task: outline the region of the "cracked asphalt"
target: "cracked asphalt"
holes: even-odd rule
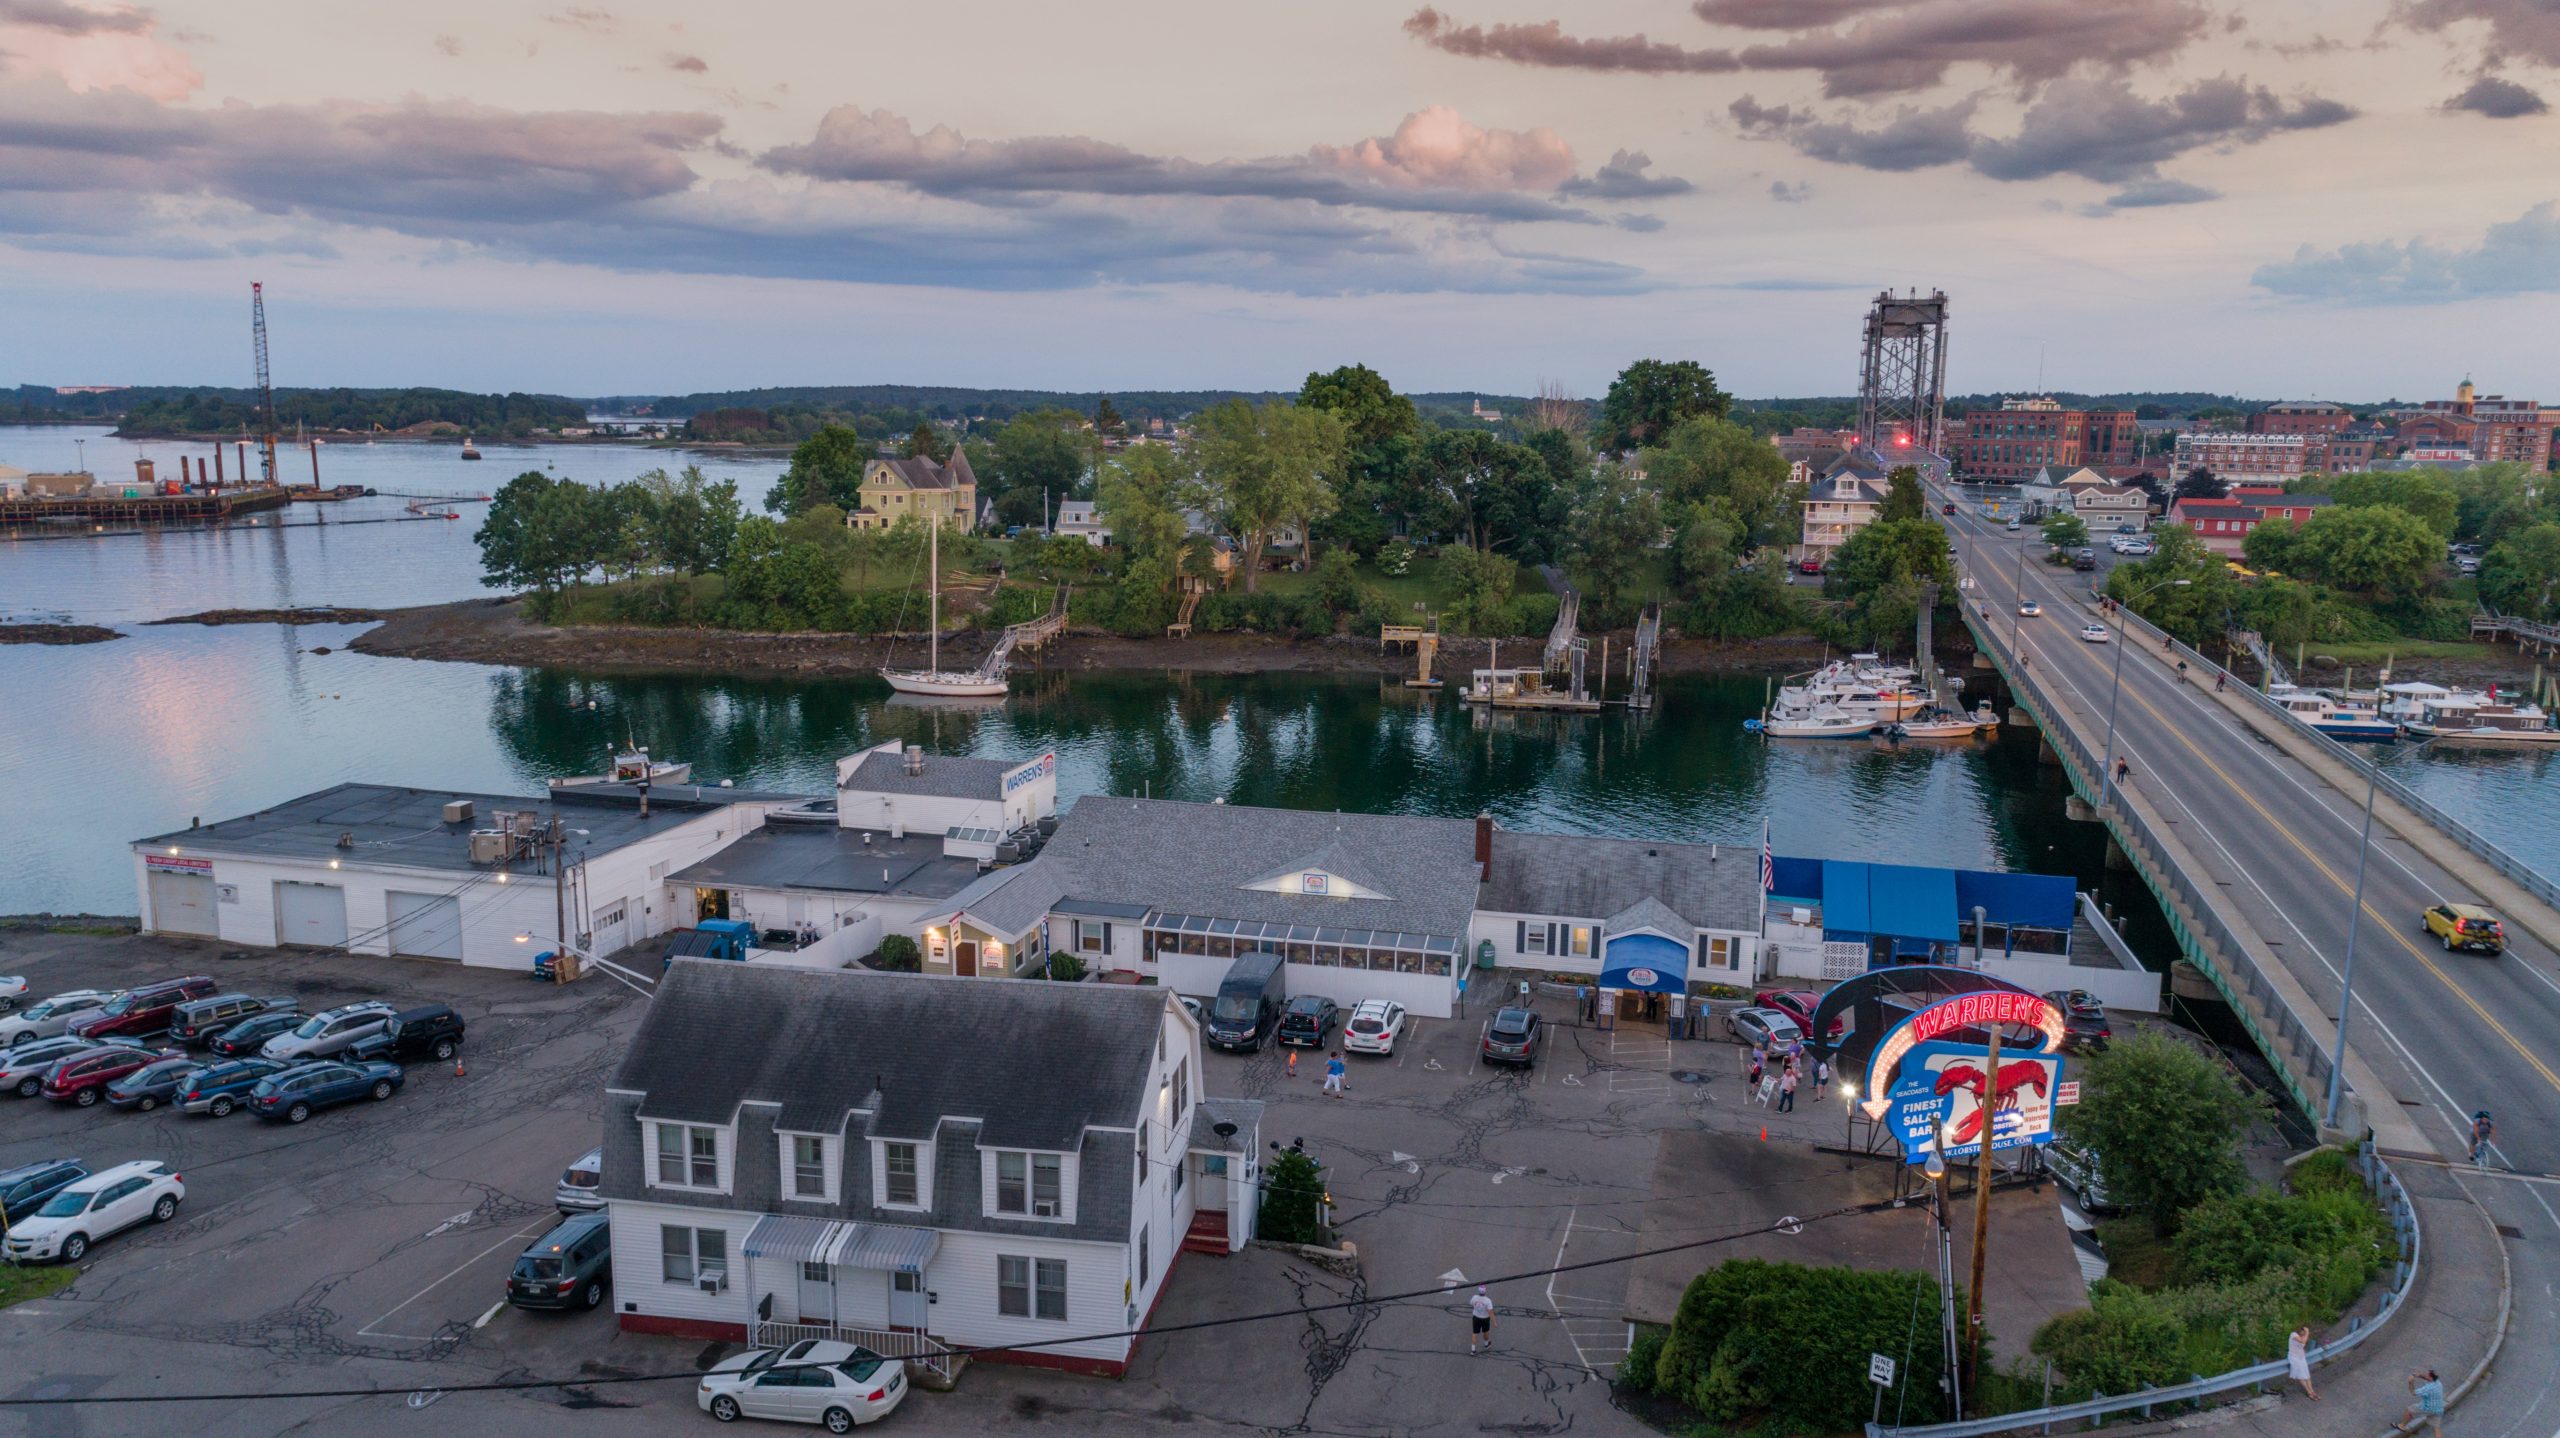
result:
[[[178,1220],[102,1242],[63,1294],[0,1312],[0,1397],[379,1387],[392,1397],[0,1409],[0,1436],[461,1432],[510,1436],[702,1431],[689,1382],[621,1386],[599,1379],[706,1367],[726,1346],[618,1333],[609,1314],[491,1313],[512,1257],[549,1224],[559,1170],[597,1141],[603,1085],[644,1001],[604,978],[557,990],[514,975],[413,961],[265,952],[225,961],[209,942],[0,932],[0,971],[27,973],[33,994],[204,970],[247,992],[298,992],[307,1010],[362,997],[451,1003],[470,1023],[464,1075],[418,1065],[393,1101],[328,1110],[304,1126],[0,1100],[0,1167],[52,1155],[103,1163],[162,1157],[185,1177],[190,1197]],[[1625,1349],[1624,1264],[1497,1285],[1493,1349],[1469,1356],[1465,1300],[1479,1279],[1631,1253],[1650,1198],[1656,1133],[1684,1127],[1828,1137],[1834,1116],[1748,1109],[1728,1044],[1664,1041],[1659,1027],[1581,1028],[1551,999],[1547,1051],[1533,1071],[1491,1070],[1473,1058],[1494,985],[1478,984],[1478,1004],[1450,1020],[1422,1020],[1392,1059],[1350,1055],[1350,1093],[1324,1098],[1318,1062],[1287,1079],[1279,1053],[1208,1056],[1207,1091],[1266,1100],[1265,1139],[1301,1139],[1326,1167],[1340,1235],[1361,1248],[1361,1276],[1346,1279],[1276,1250],[1180,1257],[1158,1325],[1342,1303],[1352,1307],[1145,1341],[1119,1382],[989,1364],[971,1367],[954,1394],[915,1393],[891,1426],[955,1434],[1036,1426],[1062,1434],[1249,1433],[1296,1435],[1647,1433],[1611,1403],[1605,1377]],[[504,1393],[451,1392],[464,1383],[556,1378],[558,1385]],[[1430,1298],[1373,1304],[1367,1296],[1418,1289]]]

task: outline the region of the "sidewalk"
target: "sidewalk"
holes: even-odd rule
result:
[[[2449,1169],[2430,1164],[2402,1163],[2395,1167],[2417,1211],[2423,1243],[2419,1276],[2403,1307],[2380,1334],[2332,1362],[2315,1364],[2313,1380],[2322,1397],[2313,1403],[2287,1383],[2280,1401],[2242,1400],[2249,1412],[2210,1411],[2110,1431],[2134,1435],[2202,1431],[2274,1438],[2357,1438],[2385,1434],[2409,1405],[2408,1373],[2432,1367],[2444,1381],[2449,1402],[2448,1431],[2459,1431],[2460,1400],[2485,1374],[2503,1339],[2512,1282],[2502,1244],[2489,1216],[2466,1195]],[[2345,1332],[2343,1323],[2324,1338]]]

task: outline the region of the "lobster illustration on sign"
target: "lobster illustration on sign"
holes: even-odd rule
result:
[[[2040,1097],[2046,1093],[2046,1067],[2038,1061],[2024,1060],[2000,1066],[1996,1083],[1987,1097],[1984,1073],[1972,1064],[1953,1064],[1941,1072],[1934,1089],[1941,1097],[1959,1089],[1971,1092],[1977,1101],[1974,1110],[1948,1133],[1950,1144],[1967,1144],[1982,1136],[1984,1113],[2017,1108],[2017,1090],[2032,1087]]]

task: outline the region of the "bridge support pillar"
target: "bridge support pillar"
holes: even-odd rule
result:
[[[2066,816],[2073,820],[2083,822],[2096,822],[2100,817],[2096,808],[2075,793],[2066,797]]]
[[[1994,662],[1989,655],[1977,650],[1973,655],[1970,662],[1970,667],[1975,670],[1980,671],[1992,670],[1996,667]]]
[[[2111,835],[2106,842],[2103,859],[2104,867],[2111,872],[2131,872],[2134,867],[2130,858]]]
[[[2008,711],[2006,722],[2011,727],[2032,729],[2036,726],[2032,715],[2022,707],[2013,707]]]
[[[2060,756],[2050,743],[2040,736],[2038,742],[2037,759],[2039,764],[2049,766],[2060,766],[2063,762]]]

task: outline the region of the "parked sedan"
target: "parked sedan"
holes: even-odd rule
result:
[[[105,1089],[105,1099],[111,1106],[149,1112],[165,1104],[175,1102],[201,1064],[192,1057],[173,1057],[160,1059],[110,1082]]]
[[[102,1007],[115,996],[113,991],[83,989],[56,994],[14,1015],[0,1020],[0,1047],[16,1046],[33,1040],[64,1035],[72,1019]]]
[[[212,1036],[207,1046],[213,1054],[224,1057],[241,1057],[258,1055],[269,1040],[290,1032],[307,1020],[306,1016],[291,1007],[259,1014],[236,1023]]]
[[[600,1193],[601,1175],[601,1149],[594,1149],[582,1156],[567,1167],[555,1188],[555,1208],[564,1215],[597,1211],[605,1205]]]
[[[49,1100],[90,1108],[100,1102],[111,1083],[161,1060],[184,1057],[172,1051],[152,1050],[129,1044],[102,1044],[90,1052],[58,1062],[46,1073],[40,1091]]]
[[[28,981],[22,976],[0,975],[0,1013],[12,1008],[28,991]]]
[[[1777,1010],[1794,1021],[1800,1033],[1811,1033],[1814,1016],[1823,997],[1819,992],[1808,990],[1788,990],[1784,991],[1763,991],[1754,995],[1753,1006]],[[1835,1043],[1846,1033],[1847,1023],[1844,1018],[1834,1017],[1826,1035],[1827,1041]]]
[[[25,1098],[35,1098],[40,1092],[47,1073],[56,1065],[74,1057],[112,1047],[107,1044],[90,1042],[65,1035],[37,1040],[0,1051],[0,1089]]]
[[[1757,1006],[1738,1009],[1727,1015],[1726,1026],[1729,1035],[1745,1044],[1783,1051],[1802,1047],[1803,1031],[1794,1019],[1778,1009]]]
[[[1382,999],[1362,1000],[1355,1008],[1341,1040],[1344,1050],[1384,1055],[1390,1054],[1401,1032],[1407,1014],[1402,1006]]]
[[[59,1191],[89,1174],[88,1169],[79,1160],[55,1159],[22,1164],[0,1171],[0,1227],[10,1226],[29,1218]]]
[[[258,1082],[291,1068],[287,1062],[256,1057],[212,1061],[197,1068],[182,1091],[173,1100],[183,1112],[223,1117],[245,1104]]]
[[[1277,1037],[1280,1044],[1322,1048],[1331,1032],[1340,1023],[1340,1011],[1334,1000],[1314,995],[1300,995],[1290,999],[1278,1026]]]
[[[1490,1022],[1482,1039],[1481,1054],[1485,1062],[1510,1064],[1522,1067],[1533,1067],[1543,1038],[1543,1022],[1533,1010],[1517,1007],[1500,1009]]]
[[[855,1345],[824,1340],[806,1340],[784,1350],[757,1350],[725,1360],[699,1379],[697,1405],[723,1423],[745,1416],[824,1424],[830,1432],[841,1434],[884,1417],[898,1406],[907,1388],[902,1364]]]
[[[289,1060],[304,1060],[335,1056],[363,1040],[380,1033],[397,1015],[390,1005],[376,1001],[364,1001],[317,1013],[287,1032],[268,1040],[260,1051],[266,1057]]]
[[[251,1090],[247,1106],[262,1117],[297,1124],[305,1121],[318,1109],[360,1099],[388,1100],[404,1081],[404,1071],[397,1065],[375,1062],[358,1063],[320,1062],[302,1065],[260,1080]]]
[[[76,1181],[55,1194],[32,1218],[11,1228],[5,1247],[7,1260],[20,1263],[56,1260],[75,1263],[84,1258],[93,1242],[147,1221],[165,1222],[174,1217],[186,1194],[182,1178],[157,1161],[137,1161],[118,1165]]]

